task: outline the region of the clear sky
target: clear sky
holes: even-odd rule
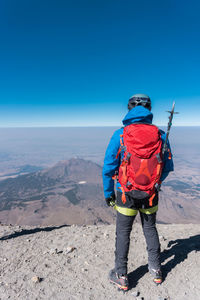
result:
[[[127,110],[127,104],[129,97],[136,93],[147,93],[152,99],[154,118],[154,122],[159,125],[167,124],[167,115],[164,111],[171,108],[172,102],[176,100],[176,109],[181,113],[174,119],[174,125],[200,125],[200,20],[199,16],[200,4],[199,0],[168,0],[164,1],[156,0],[72,0],[0,0],[0,127],[35,126],[96,126],[119,125]]]

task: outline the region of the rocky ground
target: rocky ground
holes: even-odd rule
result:
[[[147,268],[147,256],[145,243],[142,233],[140,224],[136,223],[133,229],[131,239],[131,246],[129,256],[129,268],[130,290],[124,294],[118,291],[116,287],[110,284],[107,278],[109,270],[113,267],[114,253],[115,225],[79,226],[75,225],[69,226],[65,225],[57,227],[53,226],[44,227],[16,226],[0,226],[0,300],[8,300],[37,300],[43,299],[60,300],[124,299],[165,300],[200,300],[200,228],[200,224],[174,225],[158,225],[162,254],[162,261],[164,277],[164,282],[159,286],[155,286]]]

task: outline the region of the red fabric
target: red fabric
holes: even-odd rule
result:
[[[124,128],[123,139],[123,143],[125,147],[124,156],[123,160],[119,169],[119,182],[126,192],[134,189],[144,191],[151,195],[154,191],[154,187],[156,183],[158,183],[161,175],[162,167],[162,162],[158,160],[157,155],[161,158],[162,146],[161,136],[159,130],[156,126],[147,124],[132,124]]]
[[[139,157],[145,158],[149,158],[153,152],[157,149],[159,145],[161,140],[160,133],[157,127],[153,125],[141,124],[132,124],[124,128],[123,139],[125,145],[129,145],[127,151],[134,154]]]

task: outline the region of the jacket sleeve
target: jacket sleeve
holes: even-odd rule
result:
[[[170,172],[174,171],[173,154],[172,156],[169,140],[167,142],[167,146],[168,152],[165,152],[163,159],[164,164],[160,180],[162,181],[160,182],[164,181],[169,174],[169,172]],[[161,136],[163,144],[164,144],[165,139],[166,135],[162,130],[161,134],[162,134]],[[170,153],[171,155],[168,154]]]
[[[103,180],[104,194],[105,198],[107,198],[114,194],[114,181],[112,177],[115,173],[115,171],[118,171],[120,163],[120,154],[117,159],[117,157],[116,157],[120,147],[120,136],[123,132],[123,130],[119,128],[113,135],[110,141],[105,154],[103,170]]]

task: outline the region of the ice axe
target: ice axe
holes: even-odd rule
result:
[[[176,114],[180,113],[178,112],[176,112],[174,111],[175,107],[175,102],[173,102],[172,109],[171,111],[166,111],[170,114],[169,116],[169,120],[167,130],[165,141],[162,149],[162,155],[164,155],[167,150],[167,143],[170,131],[172,124],[173,115]]]
[[[170,114],[169,117],[168,125],[167,130],[166,136],[163,147],[162,148],[162,156],[164,157],[165,152],[169,151],[168,150],[167,144],[170,131],[172,124],[173,115],[176,114],[180,113],[178,112],[176,112],[174,111],[175,107],[175,102],[173,102],[172,109],[171,111],[165,111],[168,112]],[[157,191],[161,191],[161,184],[159,184],[157,183],[155,187],[156,187]]]

